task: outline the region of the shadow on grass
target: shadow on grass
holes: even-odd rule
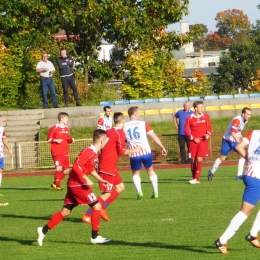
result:
[[[43,187],[18,187],[14,188],[1,188],[1,190],[50,190],[50,188],[46,187],[47,188]]]
[[[0,236],[0,241],[16,242],[22,244],[20,245],[25,245],[30,246],[37,241],[35,240],[37,239],[31,240],[25,240],[12,238]]]

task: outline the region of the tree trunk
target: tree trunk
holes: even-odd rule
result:
[[[88,90],[89,86],[88,85],[88,64],[83,64],[84,68],[84,76],[85,74],[84,87],[85,97],[86,97]]]

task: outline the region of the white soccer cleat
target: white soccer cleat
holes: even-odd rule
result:
[[[45,236],[42,231],[42,227],[38,227],[37,231],[38,233],[38,239],[37,240],[39,245],[42,246],[43,242]]]
[[[110,241],[110,239],[106,238],[101,237],[103,236],[96,236],[98,237],[94,239],[92,237],[91,239],[91,243],[94,244],[99,244],[106,243]]]
[[[200,183],[197,179],[193,179],[188,182],[191,184],[199,184]]]

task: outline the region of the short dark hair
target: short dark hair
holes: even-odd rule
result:
[[[139,108],[136,106],[132,106],[134,107],[130,107],[128,110],[128,113],[129,117],[133,115]]]
[[[251,111],[251,109],[247,107],[244,107],[242,110],[242,114],[246,113],[246,111]]]
[[[119,112],[115,112],[113,116],[114,120],[114,124],[117,124],[121,122],[124,117],[123,113]]]
[[[68,113],[64,112],[60,112],[58,115],[58,121],[60,122],[62,118],[66,116],[69,117]]]
[[[100,139],[101,136],[106,135],[106,131],[102,129],[96,129],[93,133],[93,143],[94,143],[99,139]]]
[[[193,104],[194,110],[198,105],[203,104],[203,101],[195,101]]]
[[[61,51],[65,50],[66,52],[66,48],[65,47],[61,47],[63,48],[60,48],[60,52]]]
[[[110,106],[105,106],[103,109],[105,113],[106,109],[111,109],[111,107]]]

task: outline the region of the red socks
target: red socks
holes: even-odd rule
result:
[[[195,175],[195,179],[199,180],[202,170],[202,161],[197,161],[197,167]]]
[[[51,229],[52,229],[61,222],[64,218],[64,217],[61,213],[61,211],[60,211],[56,213],[52,216],[52,217],[47,224],[47,226]]]
[[[62,171],[57,171],[56,169],[54,177],[54,183],[57,184],[55,185],[60,187],[62,179],[63,180],[65,176],[65,175],[63,171],[61,172]]]
[[[100,210],[96,210],[92,209],[91,222],[92,226],[92,230],[98,231],[100,226]]]

